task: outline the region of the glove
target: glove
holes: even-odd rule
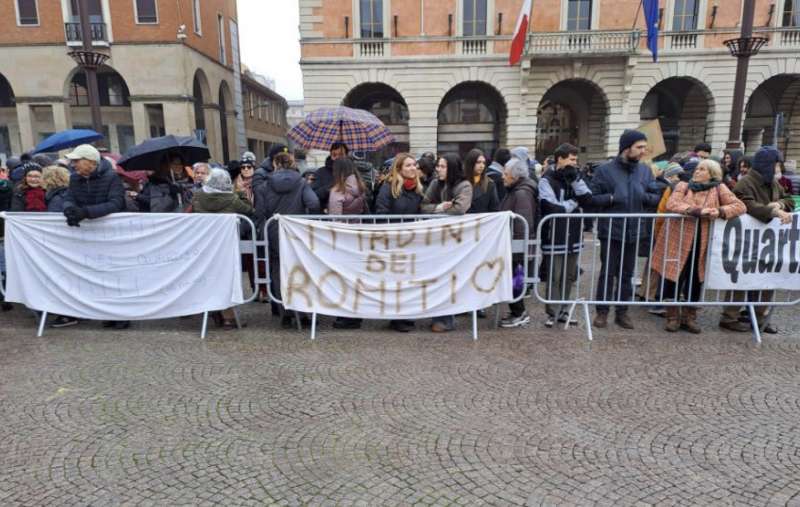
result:
[[[84,208],[76,207],[71,207],[64,210],[64,214],[67,219],[67,224],[70,226],[79,227],[79,223],[84,219],[88,218],[88,214]]]
[[[571,184],[579,178],[580,173],[577,167],[573,166],[566,166],[561,170],[563,177],[566,182]]]

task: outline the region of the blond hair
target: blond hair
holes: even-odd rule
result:
[[[705,159],[698,164],[697,169],[702,167],[709,171],[711,179],[721,182],[723,179],[723,174],[722,169],[719,163],[711,159]]]
[[[42,171],[43,188],[48,191],[56,188],[67,187],[69,183],[70,174],[68,170],[60,166],[52,165],[44,168],[43,173]]]
[[[413,156],[408,153],[399,153],[395,158],[387,181],[390,183],[392,196],[396,199],[401,195],[403,188],[403,177],[399,174],[405,161],[410,158],[416,160]],[[423,194],[423,187],[418,172],[415,177],[416,183],[416,192],[419,194]]]

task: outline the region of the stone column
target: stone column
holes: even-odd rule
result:
[[[70,105],[68,101],[64,101],[58,102],[51,103],[53,114],[54,124],[56,132],[73,128],[72,127]]]
[[[207,145],[210,151],[212,159],[219,162],[224,163],[223,156],[221,133],[221,124],[219,111],[219,107],[215,104],[204,104],[203,108],[205,119]]]
[[[34,121],[31,109],[30,104],[24,102],[22,103],[18,102],[16,105],[18,125],[19,125],[21,147],[21,151],[26,151],[34,148],[36,144],[35,139],[35,135],[33,121]]]
[[[149,119],[145,103],[140,101],[131,101],[131,109],[134,131],[135,143],[138,144],[144,141],[150,137],[150,130]]]

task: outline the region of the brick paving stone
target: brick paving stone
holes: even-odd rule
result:
[[[139,323],[126,332],[107,332],[91,321],[34,338],[34,321],[19,309],[0,316],[0,505],[8,505],[590,505],[800,505],[800,315],[782,308],[773,319],[783,331],[756,347],[747,335],[732,335],[715,329],[717,310],[705,310],[700,318],[707,331],[700,336],[662,333],[663,321],[634,309],[637,331],[598,330],[589,344],[581,330],[544,329],[541,307],[531,306],[535,324],[520,330],[494,330],[483,320],[478,343],[468,338],[468,321],[459,318],[460,331],[436,337],[423,330],[405,335],[389,333],[381,323],[368,321],[360,332],[335,332],[323,316],[317,342],[298,332],[280,330],[262,305],[248,305],[242,310],[249,327],[229,334],[212,328],[208,341],[198,339],[199,318]]]

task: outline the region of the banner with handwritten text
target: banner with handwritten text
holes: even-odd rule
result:
[[[405,223],[363,224],[317,221],[284,216],[280,218],[281,298],[288,309],[337,316],[381,319],[416,318],[455,314],[481,309],[512,298],[511,234],[510,230],[511,212],[448,217]]]
[[[85,220],[77,227],[68,227],[62,213],[10,213],[6,215],[7,299],[40,311],[94,320],[140,320],[175,317],[225,309],[243,303],[239,246],[238,218],[234,215],[192,214],[116,214],[96,220]]]

